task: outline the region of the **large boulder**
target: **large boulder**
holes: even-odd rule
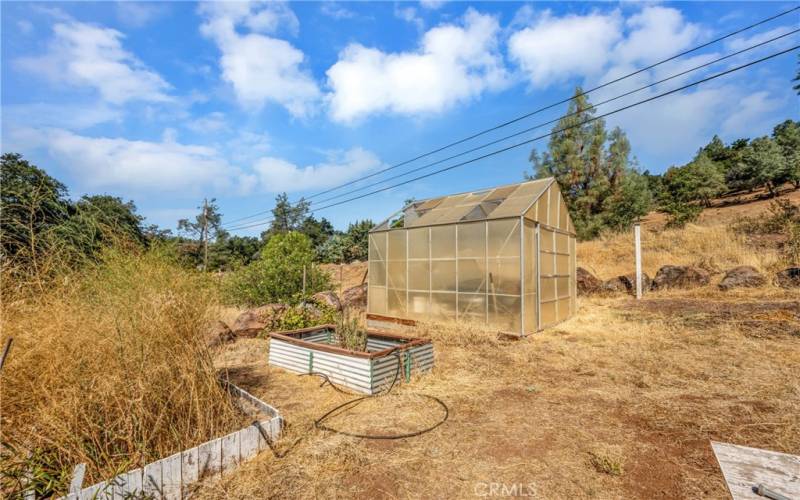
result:
[[[358,308],[366,308],[367,304],[367,283],[349,288],[342,293],[342,298],[341,302],[343,307]]]
[[[791,267],[776,273],[775,282],[778,286],[785,288],[800,288],[800,267]]]
[[[285,310],[286,306],[279,304],[270,304],[245,311],[238,316],[231,328],[236,337],[256,337],[264,330],[271,327]]]
[[[652,289],[685,288],[691,288],[708,285],[710,279],[710,273],[704,269],[694,266],[676,266],[668,265],[660,268],[652,284]]]
[[[334,292],[330,291],[323,291],[315,294],[311,297],[311,300],[316,303],[323,306],[328,307],[337,311],[341,310],[342,306],[341,302],[338,297]]]
[[[602,281],[585,269],[581,267],[576,268],[577,290],[578,294],[585,295],[589,295],[598,292],[603,284]]]
[[[235,340],[235,335],[229,326],[224,321],[217,321],[208,329],[208,334],[212,345],[223,344]]]
[[[618,276],[604,282],[601,286],[600,290],[606,293],[629,293],[635,295],[636,293],[636,277],[635,273],[631,273],[632,274]],[[652,281],[648,275],[643,272],[642,275],[642,293],[646,292],[651,287]]]
[[[732,269],[728,270],[718,286],[722,290],[726,291],[733,288],[744,287],[758,287],[763,286],[766,282],[766,278],[752,266],[739,266]]]

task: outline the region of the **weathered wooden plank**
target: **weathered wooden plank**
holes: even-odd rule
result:
[[[181,496],[181,453],[177,453],[167,458],[163,459],[162,473],[163,497],[168,500],[178,500]]]
[[[88,487],[81,490],[80,496],[81,500],[93,500],[105,497],[100,496],[105,490],[106,482],[104,481]]]
[[[111,497],[115,500],[125,500],[125,489],[127,481],[127,473],[122,473],[108,481],[111,486],[112,493]]]
[[[163,459],[146,465],[144,468],[142,489],[145,495],[149,495],[160,498],[163,490],[162,475]]]
[[[198,467],[199,479],[210,475],[215,475],[221,473],[221,438],[218,438],[203,444],[198,447]]]
[[[239,463],[240,447],[239,435],[238,431],[222,437],[221,439],[222,453],[222,469],[223,473],[235,467]]]
[[[71,484],[70,482],[69,493],[72,494],[79,494],[82,488],[86,467],[86,463],[80,463],[75,466],[73,470]]]
[[[181,453],[181,483],[184,497],[189,487],[199,479],[199,447],[195,447]]]
[[[240,450],[240,461],[248,460],[257,454],[259,450],[258,444],[259,438],[259,432],[256,426],[251,426],[240,430],[239,432]]]
[[[124,488],[124,492],[125,498],[138,497],[142,492],[143,487],[142,483],[143,473],[143,468],[137,468],[127,472],[127,475]]]
[[[763,498],[755,493],[754,488],[762,485],[770,490],[792,499],[800,498],[800,456],[735,445],[727,443],[711,442],[712,448],[715,454],[730,492],[734,500],[743,500],[748,499],[763,500]]]

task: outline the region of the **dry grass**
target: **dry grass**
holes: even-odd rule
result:
[[[755,252],[752,245],[748,243],[745,237],[736,234],[725,225],[704,226],[688,224],[684,229],[656,230],[642,228],[642,243],[643,271],[653,277],[662,265],[698,265],[713,273],[723,272],[735,266],[749,265],[764,272],[773,272],[785,265],[777,248],[765,248]],[[577,245],[577,260],[580,265],[603,279],[608,279],[615,276],[629,274],[634,271],[634,249],[632,233],[606,235],[596,240],[581,242]]]
[[[2,374],[2,441],[14,449],[4,451],[2,487],[6,495],[19,486],[11,475],[22,467],[32,467],[37,479],[46,482],[47,473],[56,476],[51,486],[61,493],[75,463],[88,463],[86,485],[110,477],[118,470],[125,470],[158,459],[229,431],[241,423],[224,390],[219,386],[204,334],[216,305],[213,290],[198,274],[182,270],[156,252],[139,255],[108,252],[103,263],[79,276],[67,276],[44,292],[20,298],[3,287],[3,338],[14,337],[14,345]]]
[[[418,395],[431,393],[448,403],[451,417],[442,427],[420,437],[396,441],[359,440],[314,430],[313,419],[347,398],[311,379],[266,366],[267,341],[251,339],[224,347],[217,357],[218,365],[228,367],[234,377],[283,411],[289,425],[278,446],[289,452],[281,459],[266,451],[223,480],[205,484],[200,496],[208,498],[346,498],[431,498],[476,496],[492,484],[525,486],[525,491],[552,498],[725,498],[727,494],[709,444],[709,439],[796,453],[800,446],[800,323],[796,313],[799,304],[787,294],[776,298],[772,309],[754,291],[705,307],[699,299],[685,299],[697,309],[683,311],[676,295],[650,296],[640,306],[626,298],[580,300],[577,317],[539,334],[520,341],[498,339],[473,325],[420,325],[413,333],[434,338],[437,367],[429,373],[338,418],[337,425],[352,431],[390,432],[402,424],[403,429],[420,428],[440,417],[436,406]],[[766,327],[775,315],[785,318],[784,328],[773,331]],[[760,335],[761,328],[747,321],[762,321],[770,335]]]

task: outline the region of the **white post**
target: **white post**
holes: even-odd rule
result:
[[[642,294],[642,274],[641,251],[641,237],[640,224],[636,223],[634,226],[635,252],[636,294],[636,299],[640,301]]]
[[[307,279],[306,275],[307,271],[306,272],[306,267],[304,264],[303,271],[302,291],[303,300],[307,299],[306,298],[306,279]]]

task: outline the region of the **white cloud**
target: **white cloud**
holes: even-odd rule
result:
[[[416,114],[441,111],[458,103],[479,97],[484,91],[504,88],[508,82],[502,59],[497,47],[498,23],[495,17],[480,14],[469,8],[460,25],[447,24],[436,27],[425,33],[417,50],[409,52],[387,53],[355,43],[349,45],[340,53],[338,61],[327,71],[328,81],[331,91],[328,96],[331,117],[338,122],[350,122],[374,113]]]
[[[21,20],[17,21],[17,27],[20,32],[24,35],[26,35],[30,34],[33,30],[34,29],[33,25],[30,21],[26,20]]]
[[[284,159],[272,157],[263,158],[256,162],[254,169],[258,177],[263,190],[271,192],[294,192],[312,189],[321,189],[340,184],[382,166],[381,162],[375,154],[361,148],[353,148],[347,151],[333,154],[324,162],[318,164],[301,167]]]
[[[82,187],[91,190],[106,189],[119,193],[192,193],[210,189],[226,191],[237,191],[241,186],[241,171],[228,163],[214,148],[177,143],[177,138],[167,129],[161,142],[102,137],[93,137],[77,134],[64,129],[25,129],[16,134],[31,147],[44,148],[78,179]]]
[[[40,56],[19,58],[15,62],[21,69],[45,77],[54,83],[93,88],[98,91],[105,101],[115,104],[120,104],[130,101],[168,102],[172,99],[167,93],[170,86],[159,74],[148,68],[134,55],[123,48],[122,43],[124,35],[116,30],[74,21],[56,23],[54,27],[54,37],[50,42],[46,53]]]
[[[607,14],[593,13],[585,16],[569,15],[559,18],[554,16],[548,11],[539,17],[532,25],[512,34],[508,42],[510,58],[517,63],[525,75],[535,86],[544,87],[577,76],[595,75],[605,67],[612,47],[621,37],[622,20],[618,11]]]
[[[434,10],[441,8],[445,4],[445,0],[420,0],[420,5],[424,8]]]
[[[128,26],[139,28],[145,26],[156,19],[166,14],[168,9],[166,3],[155,2],[151,1],[145,2],[124,0],[117,2],[117,16],[120,22]]]
[[[257,4],[236,2],[219,2],[202,5],[200,11],[207,18],[201,27],[201,33],[215,41],[221,52],[220,64],[223,79],[231,85],[238,101],[244,107],[258,110],[270,101],[282,105],[294,116],[303,117],[313,113],[315,105],[321,94],[310,73],[303,68],[305,57],[301,51],[285,40],[266,35],[261,33],[275,33],[283,28],[296,35],[299,24],[295,15],[284,3]],[[252,31],[241,35],[236,29],[243,25]]]
[[[346,8],[340,4],[334,1],[325,1],[321,3],[320,11],[321,13],[331,18],[339,20],[352,18],[356,16],[355,12]]]
[[[681,12],[677,9],[659,6],[649,6],[627,19],[626,26],[630,31],[626,37],[614,48],[612,58],[613,62],[640,63],[648,64],[673,55],[695,44],[700,38],[703,33],[699,26],[685,20]]]
[[[424,28],[425,24],[423,19],[418,15],[418,10],[414,7],[400,7],[399,5],[395,5],[394,10],[394,16],[406,22],[413,24],[421,32]]]
[[[783,108],[787,105],[786,101],[766,91],[757,91],[748,95],[742,96],[734,102],[738,103],[733,108],[732,113],[723,121],[721,130],[724,135],[730,137],[746,137],[756,131],[764,133],[772,128],[777,123],[772,113]]]
[[[90,103],[86,104],[77,102],[56,104],[52,103],[37,102],[22,104],[11,104],[3,106],[3,120],[21,126],[45,127],[45,126],[78,130],[89,128],[99,124],[113,122],[122,122],[123,114],[119,108],[109,106],[104,103]]]
[[[220,112],[213,112],[206,115],[189,121],[186,125],[189,129],[197,133],[206,134],[214,132],[218,132],[227,129],[228,127],[224,114]]]

